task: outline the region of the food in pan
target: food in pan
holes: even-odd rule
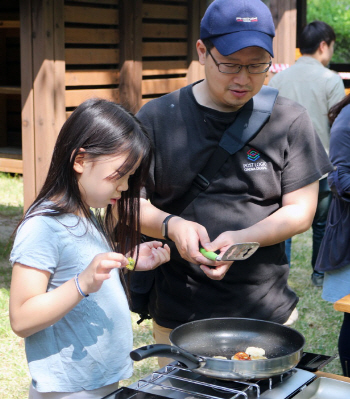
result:
[[[135,260],[133,258],[129,257],[127,258],[129,262],[126,266],[127,269],[130,270],[134,270],[135,266]]]
[[[235,354],[232,358],[234,360],[251,360],[250,355],[244,352],[239,352]]]
[[[234,360],[252,360],[267,359],[265,355],[265,350],[261,348],[255,347],[248,347],[245,352],[239,352],[235,354],[232,358]]]
[[[261,348],[257,347],[248,347],[245,352],[250,356],[252,360],[263,359],[267,359],[265,355],[265,350]]]

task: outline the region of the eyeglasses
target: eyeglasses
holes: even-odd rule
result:
[[[227,74],[236,74],[240,72],[242,68],[243,67],[247,68],[248,72],[251,74],[260,74],[268,71],[272,63],[271,61],[268,63],[259,63],[247,65],[236,64],[226,63],[218,63],[215,59],[211,53],[209,49],[207,49],[208,52],[215,64],[218,68],[219,72]]]

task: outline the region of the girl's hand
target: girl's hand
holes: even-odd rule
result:
[[[110,273],[112,269],[119,268],[123,268],[129,263],[126,257],[119,253],[113,252],[108,252],[96,255],[86,269],[80,273],[78,278],[80,287],[84,294],[89,294],[98,291],[101,287],[104,281],[110,278]]]
[[[142,243],[139,248],[139,256],[138,261],[135,268],[136,271],[145,271],[152,270],[156,268],[162,264],[168,262],[170,259],[170,247],[166,244],[162,248],[162,242],[156,241],[152,241],[150,242]]]

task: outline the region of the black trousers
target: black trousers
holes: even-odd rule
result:
[[[343,371],[343,375],[350,378],[350,313],[344,313],[344,317],[342,326],[340,331],[338,343],[338,348],[340,360]]]
[[[328,213],[332,198],[332,194],[328,184],[327,178],[324,178],[319,181],[319,187],[318,202],[316,211],[315,216],[313,220],[312,227],[312,240],[313,238],[312,247],[312,257],[311,261],[312,267],[314,270],[320,247],[325,231]]]

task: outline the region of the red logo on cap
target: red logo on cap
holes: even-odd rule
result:
[[[239,22],[258,22],[258,18],[256,17],[236,17],[236,21]]]

